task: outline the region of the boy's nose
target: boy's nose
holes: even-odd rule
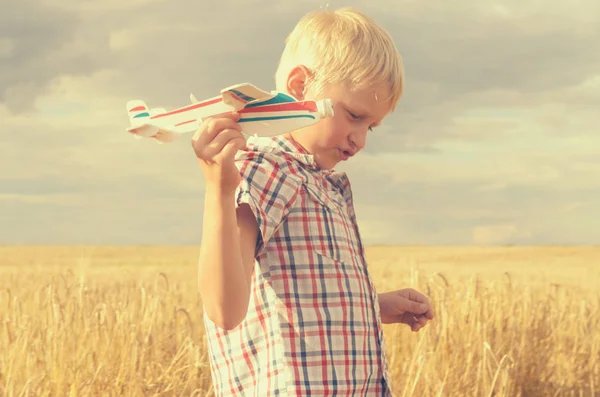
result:
[[[352,131],[349,137],[349,140],[353,147],[353,150],[358,150],[356,151],[363,149],[366,143],[366,131]]]

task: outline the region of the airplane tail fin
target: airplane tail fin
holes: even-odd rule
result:
[[[132,100],[127,102],[127,109],[130,126],[126,131],[138,137],[151,137],[155,135],[157,131],[156,127],[148,123],[149,120],[152,115],[152,111],[147,106],[145,102],[141,100]]]
[[[141,100],[132,100],[127,102],[127,107],[128,115],[131,126],[137,126],[143,124],[151,116],[150,111],[145,102]]]

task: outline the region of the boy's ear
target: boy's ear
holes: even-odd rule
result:
[[[290,72],[288,76],[286,90],[287,88],[288,93],[298,100],[300,101],[305,99],[308,82],[311,76],[310,71],[304,65],[300,65],[293,68]]]

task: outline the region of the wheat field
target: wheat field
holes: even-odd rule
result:
[[[401,324],[384,327],[395,396],[408,396],[600,396],[600,248],[535,247],[531,248],[369,247],[367,253],[373,276],[380,292],[411,287],[426,293],[433,301],[437,318],[417,334]],[[7,247],[0,247],[0,396],[213,396],[200,304],[196,287],[197,247]]]

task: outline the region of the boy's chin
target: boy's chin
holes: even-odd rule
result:
[[[325,170],[333,169],[341,163],[349,159],[339,152],[335,152],[335,153],[328,156],[318,156],[321,158],[314,158],[319,168]]]

